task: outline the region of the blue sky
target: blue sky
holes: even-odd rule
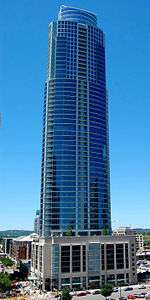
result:
[[[142,227],[150,227],[150,219],[149,215],[150,207],[150,116],[150,6],[149,0],[82,0],[78,1],[42,0],[0,0],[0,24],[1,28],[0,39],[0,81],[1,85],[0,96],[0,109],[2,117],[2,122],[0,130],[0,229],[32,229],[34,214],[39,205],[40,193],[41,138],[42,134],[42,115],[44,82],[46,77],[48,42],[48,23],[57,17],[59,6],[63,4],[75,6],[93,11],[98,17],[99,24],[106,34],[106,50],[107,82],[109,94],[110,147],[111,186],[112,218],[113,226],[128,225]]]

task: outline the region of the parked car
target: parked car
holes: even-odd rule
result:
[[[84,292],[80,292],[76,295],[80,297],[82,296],[86,296],[86,292],[82,291]]]
[[[145,294],[141,293],[142,294],[138,293],[136,293],[133,295],[137,298],[144,298],[145,296]]]
[[[91,292],[90,291],[86,291],[86,295],[91,295]]]
[[[139,289],[146,289],[146,286],[142,285],[137,288]]]
[[[100,294],[100,290],[96,290],[92,292],[93,295]]]
[[[114,287],[113,290],[113,292],[118,292],[119,290],[119,288],[118,287]]]
[[[132,294],[130,294],[126,297],[129,299],[136,299],[136,296]]]
[[[127,300],[127,298],[125,297],[120,297],[119,300]]]
[[[129,291],[133,290],[133,288],[129,286],[125,288],[124,287],[124,291]]]

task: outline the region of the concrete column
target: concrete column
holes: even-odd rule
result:
[[[80,245],[80,273],[83,272],[83,245]]]
[[[40,273],[40,246],[38,244],[38,270]]]
[[[101,281],[102,274],[101,261],[101,243],[100,246],[100,257],[99,255],[100,263],[100,287],[102,284],[102,279]]]
[[[35,273],[35,249],[34,251],[35,247],[34,249],[35,245],[33,243],[32,246],[31,250],[32,260],[32,267],[34,270]]]
[[[72,290],[72,245],[70,245],[70,287]]]
[[[26,259],[29,260],[29,243],[27,241],[26,248]]]
[[[61,288],[61,245],[59,245],[59,269],[58,280],[59,282],[58,287],[60,291]]]
[[[86,247],[86,288],[88,288],[88,276],[89,278],[88,273],[88,263],[89,265],[88,258],[89,249],[89,245],[87,242]]]
[[[126,261],[125,248],[125,242],[123,245],[123,250],[124,264],[124,270],[126,270]],[[124,272],[124,281],[126,284],[126,272]]]
[[[107,255],[106,257],[107,254],[106,249],[106,245],[108,244],[104,244],[104,263],[105,277],[105,284],[107,280]]]
[[[117,275],[116,274],[117,270],[116,257],[116,244],[114,244],[114,268],[115,282],[116,286],[117,284]]]

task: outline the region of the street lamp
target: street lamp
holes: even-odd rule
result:
[[[120,297],[119,296],[120,300],[122,296],[121,289],[121,285],[120,283],[119,295]]]

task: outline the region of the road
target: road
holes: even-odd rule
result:
[[[143,289],[139,289],[139,285],[132,286],[133,290],[129,291],[124,291],[125,287],[121,287],[118,292],[113,292],[109,298],[111,300],[116,300],[120,298],[120,296],[128,298],[126,297],[130,294],[133,294],[138,293],[136,294],[141,294],[142,292],[147,293],[149,292],[150,294],[150,285],[146,285],[148,284],[144,285],[147,288]],[[54,300],[58,299],[48,293],[42,294],[44,293],[40,294],[39,295],[39,291],[36,292],[38,293],[34,292],[31,296],[26,296],[25,298],[21,297],[20,296],[20,300],[24,299],[33,300]],[[72,300],[105,300],[106,298],[99,294],[95,295],[91,295],[93,294],[89,295],[83,296],[80,297],[76,295],[73,296]],[[8,298],[13,300],[15,299],[19,300],[19,298]],[[142,300],[146,299],[144,298],[140,299]]]
[[[132,286],[133,290],[129,291],[125,291],[125,289],[124,291],[125,287],[121,287],[121,291],[120,292],[120,288],[118,292],[112,293],[111,298],[115,299],[119,299],[121,294],[122,297],[126,297],[126,299],[129,294],[133,294],[137,293],[138,294],[142,294],[142,292],[146,293],[150,292],[150,285],[143,285],[147,288],[143,289],[139,289],[139,285]]]

